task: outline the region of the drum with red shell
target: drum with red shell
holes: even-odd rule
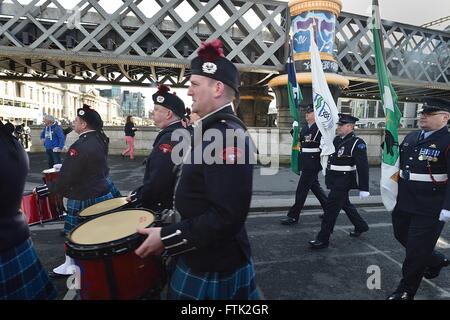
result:
[[[34,192],[25,192],[22,198],[21,209],[24,214],[29,225],[49,221],[54,219],[53,210],[50,202],[48,197],[43,198],[39,198]]]
[[[62,215],[63,215],[64,211],[65,211],[64,207],[63,198],[60,194],[56,193],[53,193],[48,196],[52,215],[53,219],[55,219]],[[59,177],[59,170],[55,169],[56,168],[53,168],[49,169],[43,170],[44,177],[42,178],[44,183],[46,184],[53,183],[57,181]]]
[[[119,197],[110,199],[96,203],[80,211],[79,216],[79,221],[84,222],[96,218],[102,215],[117,211],[120,211],[126,209],[132,208],[133,204],[127,201],[127,197]]]
[[[161,283],[162,265],[159,258],[155,256],[149,256],[143,259],[136,255],[133,251],[143,242],[144,237],[136,233],[138,227],[150,227],[154,222],[154,216],[151,211],[142,209],[129,209],[103,215],[85,222],[74,229],[69,235],[66,244],[66,254],[74,259],[80,271],[80,295],[83,300],[137,299],[144,298],[154,291],[159,290]]]

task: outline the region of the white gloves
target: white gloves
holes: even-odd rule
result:
[[[360,199],[363,199],[371,195],[370,194],[370,193],[366,191],[360,191],[359,194]]]
[[[299,126],[299,123],[297,121],[293,121],[292,126],[293,130],[294,128]]]
[[[440,215],[439,220],[445,222],[446,222],[450,221],[450,211],[445,209],[442,209]]]
[[[62,149],[58,147],[55,147],[51,150],[54,152],[61,152],[62,150]]]

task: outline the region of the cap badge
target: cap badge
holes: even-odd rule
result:
[[[206,62],[202,65],[202,69],[204,73],[211,74],[215,74],[215,73],[217,70],[217,65],[211,62]]]
[[[159,103],[163,103],[165,100],[166,99],[162,96],[158,96],[156,99],[157,102]]]
[[[78,114],[81,116],[82,116],[86,113],[85,112],[84,110],[80,110]]]

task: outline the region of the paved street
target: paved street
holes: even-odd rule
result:
[[[292,199],[298,178],[289,172],[289,168],[281,168],[278,175],[269,177],[259,176],[255,168],[254,189],[254,204],[265,204],[264,208],[254,205],[247,221],[247,227],[252,247],[257,276],[258,285],[265,299],[284,300],[304,299],[309,300],[335,299],[342,300],[383,300],[396,286],[401,276],[401,263],[404,257],[404,252],[393,236],[390,216],[377,200],[379,169],[371,167],[371,194],[376,195],[371,200],[357,205],[360,212],[370,225],[370,230],[357,239],[349,237],[348,232],[353,229],[344,213],[339,216],[329,249],[311,251],[308,247],[307,241],[314,238],[320,227],[318,215],[323,212],[316,205],[314,197],[308,199],[306,210],[302,213],[300,223],[294,226],[281,226],[278,220],[284,216],[288,206],[292,204]],[[58,234],[62,227],[62,222],[51,222],[32,227],[32,238],[39,255],[45,267],[49,270],[63,262],[63,238]],[[130,190],[139,185],[142,178],[143,169],[140,164],[143,158],[133,162],[124,160],[119,157],[110,157],[111,176],[121,191]],[[417,295],[417,299],[450,299],[450,269],[443,269],[440,277],[431,281],[424,281]],[[31,170],[27,184],[28,190],[39,183],[42,175],[41,170],[45,168],[45,154],[30,154]],[[367,268],[380,267],[380,289],[368,289],[367,280],[374,273]],[[443,252],[450,256],[450,231],[445,227],[438,245]],[[66,279],[56,279],[55,283],[59,290],[59,299],[63,298],[67,292]],[[353,201],[357,202],[358,198],[352,197]],[[273,207],[270,203],[279,203]]]

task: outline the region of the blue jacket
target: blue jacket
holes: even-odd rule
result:
[[[45,139],[44,144],[45,149],[54,149],[52,148],[58,147],[62,149],[64,146],[65,141],[64,134],[62,128],[56,123],[49,127],[45,127],[42,131],[40,137],[41,139]]]

